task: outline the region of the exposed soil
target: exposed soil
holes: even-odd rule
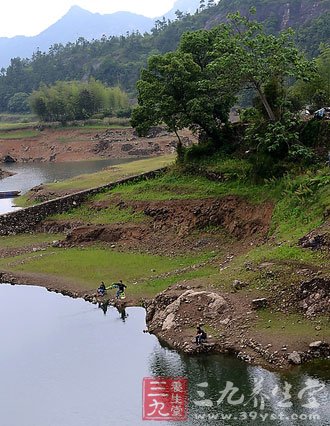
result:
[[[271,203],[255,206],[238,197],[229,196],[221,199],[187,200],[178,200],[150,202],[132,202],[122,201],[118,199],[104,202],[90,202],[87,206],[91,209],[101,210],[114,205],[122,209],[128,209],[134,213],[142,213],[145,219],[140,223],[120,223],[104,225],[82,224],[78,222],[45,220],[37,229],[46,232],[68,232],[66,240],[62,245],[69,246],[75,246],[98,241],[114,245],[118,249],[136,250],[162,254],[185,254],[192,251],[211,250],[218,250],[228,244],[239,247],[248,247],[252,243],[261,242],[267,233],[272,213],[273,207]]]
[[[15,139],[15,132],[12,131],[12,139],[0,139],[0,160],[4,161],[9,158],[13,161],[20,162],[60,162],[75,161],[111,158],[133,158],[157,156],[174,152],[177,144],[177,140],[175,135],[166,131],[162,128],[152,128],[147,137],[139,138],[131,128],[123,129],[110,129],[98,133],[94,130],[85,129],[80,127],[76,129],[54,128],[46,128],[40,131],[38,136],[24,139]],[[189,131],[183,130],[180,134],[184,144],[188,145],[197,139]]]

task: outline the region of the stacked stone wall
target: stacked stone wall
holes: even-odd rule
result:
[[[163,168],[129,177],[98,187],[93,188],[44,202],[40,204],[25,208],[12,212],[6,214],[0,215],[0,236],[29,232],[33,231],[36,225],[50,215],[61,213],[68,211],[79,206],[92,196],[112,189],[119,185],[120,185],[141,180],[151,179],[164,172],[167,168]]]

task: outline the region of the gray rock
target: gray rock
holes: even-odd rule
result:
[[[234,280],[233,285],[232,283],[232,287],[236,290],[240,290],[247,286],[247,284],[239,280]]]
[[[321,347],[324,343],[321,341],[317,341],[310,343],[309,348],[313,349],[317,349]]]
[[[300,354],[296,351],[294,351],[288,355],[288,359],[292,364],[299,365],[303,362],[302,361]]]
[[[261,299],[256,299],[252,300],[252,305],[253,309],[262,309],[267,307],[268,305],[268,300],[265,298],[259,298]]]
[[[175,313],[171,312],[166,318],[163,323],[162,328],[163,331],[169,330],[174,328],[176,324],[175,319]]]

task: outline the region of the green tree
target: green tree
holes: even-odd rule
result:
[[[79,82],[75,81],[67,82],[59,81],[54,85],[51,86],[41,85],[39,90],[33,92],[30,98],[31,109],[43,120],[50,121],[60,121],[65,124],[68,120],[85,119],[90,117],[97,113],[104,113],[111,111],[113,114],[128,107],[128,97],[118,88],[109,88],[92,78],[89,82]]]
[[[157,55],[150,58],[146,69],[142,71],[141,78],[137,83],[139,104],[132,113],[132,124],[140,134],[144,133],[153,125],[165,122],[169,129],[178,135],[178,130],[188,127],[192,130],[201,134],[216,144],[221,145],[221,125],[227,122],[229,111],[235,100],[235,93],[238,87],[234,80],[228,81],[228,73],[224,74],[218,73],[212,66],[212,52],[214,48],[214,31],[199,31],[188,33],[183,36],[178,50],[164,55]],[[179,150],[182,145],[179,138]]]
[[[16,93],[9,99],[8,104],[8,111],[15,113],[26,113],[30,111],[29,98],[29,94],[23,92],[19,92],[17,93]]]
[[[298,81],[290,90],[290,95],[298,100],[301,105],[312,105],[316,109],[330,104],[330,45],[322,44],[320,47],[320,55],[315,59],[316,72],[309,81]]]
[[[289,78],[308,80],[314,70],[313,66],[294,45],[293,38],[294,33],[290,30],[281,33],[277,36],[270,34],[266,34],[262,24],[236,13],[229,15],[229,23],[218,27],[218,35],[216,43],[214,66],[219,68],[220,73],[226,69],[233,74],[234,78],[239,79],[242,88],[251,87],[256,91],[264,107],[270,121],[275,122],[278,117],[267,98],[265,89],[271,82],[276,80],[279,87],[279,92],[284,92],[284,88]],[[256,12],[252,8],[250,12]]]

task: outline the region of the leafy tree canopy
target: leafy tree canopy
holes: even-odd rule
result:
[[[252,86],[258,94],[270,122],[279,121],[284,112],[285,88],[287,78],[308,79],[314,68],[294,46],[291,32],[287,31],[277,36],[266,34],[261,24],[251,21],[237,13],[229,16],[229,23],[221,25],[209,31],[201,30],[184,34],[176,52],[154,56],[149,60],[147,68],[142,71],[141,78],[137,84],[139,105],[133,113],[132,125],[142,134],[152,125],[164,122],[173,131],[186,127],[198,132],[217,145],[222,145],[221,134],[222,125],[227,121],[230,108],[235,103],[235,95],[245,86]],[[267,96],[267,89],[275,81],[277,99],[271,103]],[[282,108],[274,108],[277,102]]]

